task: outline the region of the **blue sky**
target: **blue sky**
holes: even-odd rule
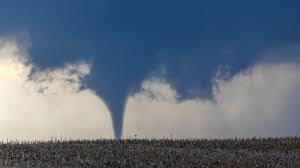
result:
[[[248,68],[265,59],[261,56],[263,52],[292,45],[299,44],[300,38],[300,2],[291,0],[250,1],[246,2],[238,1],[203,1],[189,0],[143,1],[139,0],[125,1],[92,0],[86,1],[73,0],[45,1],[23,1],[9,0],[1,1],[0,12],[0,36],[15,36],[26,41],[30,41],[29,53],[31,61],[41,69],[61,66],[68,62],[74,62],[78,60],[86,60],[92,64],[91,74],[86,80],[84,86],[92,89],[104,100],[111,112],[115,130],[121,131],[123,123],[123,113],[128,95],[136,93],[140,88],[144,80],[157,73],[165,78],[178,93],[181,101],[194,98],[212,99],[212,81],[220,67],[227,67],[232,76]],[[270,62],[277,60],[281,62],[290,62],[298,59],[299,55],[295,54],[287,57],[275,54],[266,59]]]

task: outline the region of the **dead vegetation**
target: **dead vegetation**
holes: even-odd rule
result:
[[[130,168],[141,167],[229,167],[278,167],[300,167],[300,138],[294,138],[277,138],[257,139],[259,138],[245,139],[211,140],[130,140],[117,141],[113,140],[79,141],[60,141],[38,142],[23,143],[19,142],[0,143],[0,167],[114,167],[126,167]]]

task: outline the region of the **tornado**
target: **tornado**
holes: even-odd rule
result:
[[[122,97],[108,98],[106,96],[105,102],[110,112],[112,121],[113,128],[114,134],[115,139],[119,140],[122,139],[123,131],[123,123],[125,110],[126,102],[126,97],[127,97],[124,93],[123,97]]]
[[[123,134],[123,130],[124,118],[126,108],[127,98],[132,94],[138,91],[143,80],[147,79],[147,75],[155,69],[157,64],[155,59],[149,56],[147,57],[141,57],[138,55],[131,55],[127,53],[118,54],[117,49],[115,53],[94,58],[92,72],[89,79],[85,82],[89,88],[92,88],[96,93],[104,102],[106,106],[110,112],[112,123],[115,139],[121,139]]]

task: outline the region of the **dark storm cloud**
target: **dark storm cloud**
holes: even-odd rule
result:
[[[139,89],[141,82],[153,72],[162,67],[166,69],[164,76],[180,94],[182,99],[197,97],[211,98],[211,81],[219,66],[225,65],[229,67],[232,75],[254,64],[258,59],[257,54],[269,48],[276,48],[300,41],[300,22],[299,1],[253,1],[249,2],[231,1],[222,2],[202,1],[177,1],[90,1],[86,2],[78,1],[53,1],[45,3],[34,1],[19,2],[9,1],[1,2],[0,18],[1,32],[10,33],[21,31],[28,32],[31,37],[32,47],[30,52],[33,57],[33,61],[41,67],[56,67],[68,62],[83,58],[93,63],[92,75],[86,84],[94,89],[100,97],[102,97],[111,111],[116,137],[119,138],[122,134],[123,111],[128,95]]]

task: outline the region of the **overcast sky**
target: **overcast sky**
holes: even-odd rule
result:
[[[123,135],[127,137],[167,137],[171,135],[178,138],[202,137],[261,136],[292,136],[299,133],[300,125],[296,120],[300,115],[298,102],[300,95],[299,67],[300,61],[300,2],[291,0],[253,1],[249,2],[233,1],[198,1],[194,0],[140,1],[136,0],[128,1],[91,1],[64,0],[44,2],[30,0],[26,1],[3,0],[0,6],[0,79],[1,101],[0,112],[2,124],[0,138],[24,139],[47,139],[61,135],[67,138],[119,138]]]

